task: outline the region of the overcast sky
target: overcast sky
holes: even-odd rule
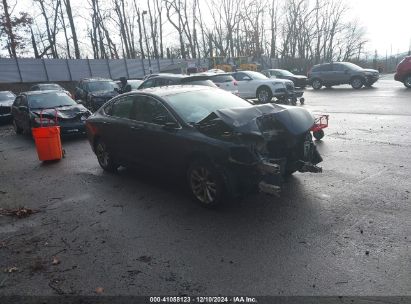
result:
[[[372,51],[377,48],[379,55],[384,55],[387,50],[390,56],[391,48],[391,44],[393,53],[402,52],[409,50],[411,42],[411,27],[410,23],[411,17],[411,0],[346,0],[348,5],[350,5],[352,14],[357,17],[366,28],[369,41],[367,48]]]

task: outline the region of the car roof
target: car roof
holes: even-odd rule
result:
[[[204,90],[221,90],[212,87],[197,85],[174,85],[170,86],[167,86],[148,88],[136,91],[134,91],[130,93],[125,93],[128,94],[147,93],[161,97],[163,97],[180,93],[189,92],[194,92]]]
[[[38,95],[42,95],[50,93],[62,93],[66,94],[64,92],[55,90],[44,90],[42,91],[28,91],[20,93],[19,95],[25,95],[29,96]]]
[[[52,85],[56,85],[60,86],[60,85],[56,83],[50,83],[52,82],[48,83],[40,83],[32,85],[35,86],[37,85],[40,86]]]
[[[80,80],[86,82],[97,81],[113,81],[112,79],[106,78],[85,78],[83,79]]]

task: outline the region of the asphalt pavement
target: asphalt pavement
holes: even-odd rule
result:
[[[23,218],[0,215],[0,295],[53,295],[57,294],[88,295],[99,293],[107,295],[348,295],[411,295],[411,202],[410,198],[411,172],[410,152],[411,144],[411,90],[392,80],[392,75],[384,77],[370,89],[353,90],[348,85],[317,91],[306,89],[304,107],[316,113],[330,113],[330,124],[322,141],[316,143],[323,159],[323,174],[297,173],[285,184],[280,198],[259,194],[232,202],[216,210],[205,210],[192,201],[182,183],[171,178],[143,170],[121,170],[116,174],[107,174],[100,168],[86,138],[63,140],[66,157],[59,162],[44,164],[38,161],[33,140],[28,137],[15,135],[10,125],[0,125],[0,208],[27,207],[39,212]]]

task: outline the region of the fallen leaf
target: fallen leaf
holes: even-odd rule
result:
[[[14,267],[9,267],[4,270],[4,272],[9,273],[15,272],[18,271],[18,268],[13,266]]]
[[[53,257],[52,265],[56,265],[60,264],[60,260],[56,257]]]
[[[104,291],[105,290],[101,287],[97,287],[95,291],[97,294],[102,294]]]
[[[33,210],[29,208],[21,207],[20,208],[12,209],[6,209],[0,208],[0,215],[14,216],[20,218],[28,217],[30,215],[38,212],[38,210]]]

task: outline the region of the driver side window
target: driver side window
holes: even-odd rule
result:
[[[144,122],[156,124],[163,125],[168,122],[173,122],[175,121],[171,115],[165,107],[161,103],[154,99],[150,97],[146,96],[139,96],[135,99],[135,103],[132,115],[131,114],[131,119]]]
[[[247,74],[240,72],[238,74],[237,72],[234,76],[234,77],[237,81],[241,81],[250,79],[250,78]]]

